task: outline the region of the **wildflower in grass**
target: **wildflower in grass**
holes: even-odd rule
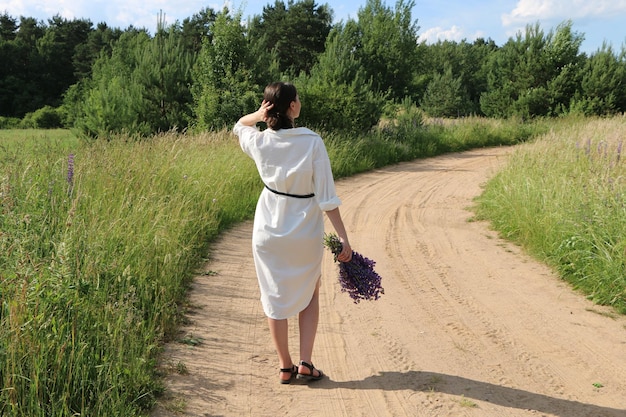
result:
[[[616,162],[619,162],[621,157],[622,148],[623,144],[623,141],[620,140],[618,144],[617,151],[617,152]]]
[[[74,170],[74,154],[69,154],[68,159],[68,167],[67,180],[69,184],[73,184]]]
[[[367,258],[357,252],[353,251],[351,262],[339,262],[339,280],[342,292],[347,292],[356,304],[363,300],[375,300],[379,299],[381,294],[384,294],[384,290],[381,284],[381,277],[374,271],[375,261]],[[337,262],[337,257],[342,249],[342,245],[337,235],[331,233],[324,236],[324,245],[333,253],[335,262]]]
[[[608,143],[605,141],[600,141],[598,145],[598,155],[602,158],[606,158],[608,154]]]
[[[74,154],[69,154],[68,158],[68,162],[67,181],[69,186],[68,191],[68,195],[71,195],[73,189],[74,167]]]

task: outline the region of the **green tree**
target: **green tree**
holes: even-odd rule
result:
[[[92,23],[88,20],[68,20],[57,15],[50,19],[47,29],[43,37],[37,40],[37,54],[39,58],[39,65],[31,73],[31,81],[37,83],[45,104],[55,107],[61,104],[62,95],[68,87],[78,81],[73,66],[73,59],[78,46],[85,43],[92,28]]]
[[[5,12],[0,15],[0,41],[11,41],[15,39],[18,29],[17,20],[9,15]]]
[[[102,54],[111,55],[113,44],[122,36],[122,31],[118,28],[111,28],[104,22],[98,24],[95,30],[90,31],[85,42],[79,43],[74,49],[74,53],[72,57],[72,63],[74,70],[74,74],[77,81],[89,77],[91,73],[93,65],[96,60]]]
[[[127,132],[133,134],[147,135],[161,131],[186,128],[191,117],[191,94],[189,89],[194,56],[182,47],[183,41],[180,31],[176,31],[174,27],[166,28],[160,19],[156,34],[152,39],[144,30],[127,30],[114,46],[110,57],[104,54],[95,62],[91,78],[72,87],[65,96],[65,104],[70,119],[85,133],[92,136],[105,136],[111,132]]]
[[[74,69],[76,51],[85,43],[92,29],[91,21],[85,20],[69,20],[56,16],[48,20],[48,25],[31,18],[21,17],[19,27],[16,20],[5,14],[0,17],[0,97],[0,114],[21,117],[45,106],[57,107],[61,103],[63,92],[78,80],[77,73]]]
[[[533,89],[547,82],[545,70],[546,62],[543,52],[547,43],[543,30],[537,25],[527,25],[524,35],[519,31],[515,39],[511,38],[493,55],[488,63],[488,91],[481,96],[481,109],[488,116],[500,117],[513,115],[515,111],[513,104],[519,100],[520,96],[526,94]]]
[[[22,16],[20,18],[19,29],[15,38],[16,42],[18,42],[22,45],[30,47],[31,49],[35,48],[37,40],[44,36],[46,29],[46,25],[42,22],[38,22],[35,18]]]
[[[496,118],[507,118],[513,115],[514,92],[511,84],[506,84],[498,88],[490,89],[482,94],[480,100],[481,110],[486,116]]]
[[[241,23],[241,11],[232,16],[226,8],[217,15],[213,28],[213,36],[211,40],[206,39],[200,52],[193,74],[193,87],[192,91],[197,127],[201,129],[220,129],[230,125],[243,114],[254,109],[259,104],[257,94],[261,87],[254,84],[253,66],[248,43],[244,27]]]
[[[212,8],[206,7],[191,17],[183,20],[181,28],[183,38],[184,50],[191,51],[195,54],[199,53],[202,47],[202,43],[205,38],[211,40],[212,34],[212,27],[216,19],[216,13]]]
[[[312,68],[310,76],[302,75],[296,79],[300,97],[306,110],[302,112],[299,122],[309,126],[313,126],[329,130],[348,130],[354,132],[367,131],[378,122],[381,116],[386,96],[373,90],[371,81],[367,76],[360,61],[348,40],[353,36],[357,28],[355,21],[348,21],[345,26],[340,24],[333,28],[328,38],[325,51],[320,57],[319,62]]]
[[[549,60],[549,65],[553,70],[553,76],[547,83],[546,87],[549,99],[550,115],[556,115],[564,113],[568,111],[572,99],[579,88],[581,80],[581,73],[586,57],[585,55],[580,53],[580,47],[584,39],[584,34],[572,31],[572,22],[568,20],[558,25],[554,34],[551,38],[546,50]]]
[[[580,89],[575,95],[572,105],[572,111],[588,115],[608,115],[626,111],[626,104],[624,100],[626,93],[626,62],[623,50],[620,57],[615,54],[611,46],[604,43],[601,48],[591,55],[584,66]]]
[[[17,94],[22,83],[16,76],[17,72],[16,58],[19,54],[18,47],[15,41],[18,29],[17,20],[5,13],[0,16],[0,116],[11,116],[15,114],[14,103],[13,97]]]
[[[452,73],[452,69],[449,65],[443,73],[436,74],[428,86],[425,94],[420,104],[423,110],[429,115],[435,117],[459,117],[467,114],[470,105],[467,93],[462,83],[461,77],[454,77]]]
[[[91,77],[72,86],[65,95],[64,102],[69,121],[85,134],[92,137],[105,136],[112,132],[123,132],[148,134],[152,130],[141,118],[141,110],[143,106],[143,93],[140,85],[132,82],[131,75],[137,64],[137,54],[146,48],[151,39],[146,31],[126,30],[113,47],[111,56],[103,55],[98,58],[94,64]]]
[[[195,55],[183,47],[183,38],[171,28],[168,33],[161,25],[155,36],[144,50],[139,52],[137,59],[137,65],[132,75],[133,81],[143,87],[143,99],[145,103],[143,116],[150,125],[153,131],[166,131],[172,129],[186,128],[190,120],[192,113],[191,109],[192,97],[189,86],[192,80],[192,70],[195,60]]]
[[[584,57],[578,51],[584,37],[572,31],[572,24],[568,21],[558,26],[556,33],[551,31],[546,35],[538,24],[527,26],[524,35],[519,31],[515,39],[511,39],[501,48],[491,55],[487,63],[488,77],[488,91],[481,96],[481,109],[487,116],[505,116],[518,115],[525,118],[555,114],[566,106],[568,100],[576,86],[577,69]]]
[[[421,65],[420,70],[422,74],[420,78],[422,83],[429,85],[437,73],[441,79],[449,67],[453,78],[459,78],[463,95],[463,109],[459,108],[453,113],[462,115],[473,114],[480,114],[480,96],[487,91],[487,74],[484,66],[489,57],[498,48],[493,41],[480,38],[469,44],[464,40],[460,42],[450,41],[440,41],[431,45],[420,44],[421,54]],[[424,102],[424,96],[419,102]]]
[[[32,18],[21,17],[18,29],[14,36],[9,35],[10,39],[0,41],[0,98],[0,115],[22,118],[26,113],[31,112],[45,105],[46,101],[42,95],[40,87],[41,74],[45,74],[46,70],[38,54],[37,47],[37,41],[44,36],[46,28],[44,24]],[[7,27],[13,27],[9,19],[6,23]]]
[[[384,5],[381,0],[367,0],[366,5],[358,10],[358,31],[352,45],[364,67],[368,78],[371,78],[373,87],[377,91],[390,93],[392,99],[400,100],[415,93],[415,87],[413,83],[415,71],[418,65],[417,32],[419,28],[416,21],[412,21],[411,10],[416,4],[412,1],[397,0],[395,10]]]
[[[282,1],[276,0],[274,4],[265,6],[261,16],[255,16],[250,23],[250,31],[249,35],[252,42],[260,44],[262,49],[268,53],[275,52],[278,58],[279,72],[297,75],[303,71],[308,74],[320,55],[324,50],[325,43],[332,26],[332,11],[327,4],[319,5],[313,0],[288,1],[287,5]]]

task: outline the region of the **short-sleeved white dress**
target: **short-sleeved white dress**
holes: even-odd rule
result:
[[[256,128],[237,123],[232,131],[238,136],[241,149],[254,160],[261,178],[266,186],[261,193],[255,211],[252,243],[255,266],[260,288],[262,305],[266,316],[275,319],[284,319],[295,315],[307,307],[311,300],[321,273],[321,264],[323,253],[323,235],[324,231],[323,212],[337,207],[342,203],[336,194],[330,163],[324,143],[319,135],[307,128],[296,128],[275,130],[269,129],[260,131]],[[314,198],[300,198],[277,194],[269,189],[283,193],[300,196],[314,194]]]

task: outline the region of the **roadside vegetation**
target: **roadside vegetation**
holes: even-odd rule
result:
[[[574,287],[596,303],[612,306],[622,314],[626,314],[626,167],[623,148],[626,137],[626,118],[617,117],[610,119],[567,119],[554,122],[553,129],[536,140],[517,147],[507,166],[488,182],[484,192],[477,201],[477,216],[488,220],[504,237],[517,243],[537,258],[551,266]]]
[[[258,188],[254,169],[227,133],[192,136],[162,135],[147,141],[133,141],[124,136],[91,143],[79,141],[66,130],[64,139],[53,139],[34,131],[31,138],[10,139],[16,131],[0,131],[2,147],[0,154],[0,380],[0,414],[6,416],[134,416],[150,406],[158,389],[155,362],[160,343],[175,323],[188,279],[218,231],[250,215]]]

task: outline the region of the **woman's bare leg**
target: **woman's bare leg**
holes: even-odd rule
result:
[[[312,298],[308,306],[300,312],[299,317],[300,345],[300,359],[310,364],[312,363],[312,353],[318,326],[319,318],[319,279]],[[298,372],[306,374],[310,373],[309,369],[301,365]],[[316,370],[313,375],[315,376],[319,375]]]
[[[277,319],[268,318],[268,322],[272,338],[279,358],[280,368],[289,368],[293,366],[293,363],[289,352],[288,341],[288,323],[287,319],[275,320]],[[291,373],[285,372],[280,372],[280,378],[284,380],[289,380],[291,377]]]

